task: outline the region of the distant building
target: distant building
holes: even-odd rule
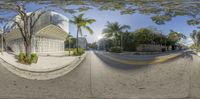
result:
[[[106,40],[104,39],[100,39],[97,43],[97,49],[100,50],[105,50],[106,48]]]
[[[87,49],[87,39],[84,37],[79,37],[78,40],[78,44],[79,48]]]

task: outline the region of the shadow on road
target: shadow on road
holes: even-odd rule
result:
[[[148,67],[148,65],[137,65],[123,64],[112,60],[106,57],[100,53],[94,51],[94,54],[103,62],[108,66],[112,67],[113,68],[124,70],[130,70],[135,69],[139,69]]]
[[[198,55],[194,52],[192,51],[189,51],[185,52],[182,56],[182,57],[187,58],[191,60],[193,60],[193,55]]]
[[[148,65],[135,65],[125,64],[115,61],[112,60],[105,56],[101,53],[99,52],[95,52],[94,50],[95,55],[103,62],[109,66],[113,68],[121,69],[125,70],[136,69],[144,68],[149,66],[151,65],[146,64]],[[164,62],[160,63],[159,64],[168,63],[176,60],[182,58],[186,58],[192,60],[193,60],[193,55],[196,55],[196,53],[192,51],[189,51],[185,52],[179,56]],[[154,58],[153,57],[151,61],[153,61],[156,59]]]

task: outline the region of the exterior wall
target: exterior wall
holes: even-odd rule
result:
[[[163,51],[161,50],[163,46],[159,45],[145,44],[139,44],[136,49],[137,51],[142,52],[158,52]]]
[[[34,37],[35,36],[32,41],[32,52],[34,52],[40,54],[44,54],[44,53],[49,55],[52,53],[56,54],[57,53],[63,53],[64,51],[64,41],[66,38],[69,31],[69,19],[66,17],[58,13],[50,11],[42,15],[38,21],[33,29],[34,33]],[[14,53],[17,54],[21,52],[25,52],[24,47],[24,43],[21,35],[19,30],[15,24],[11,21],[12,22],[9,22],[6,28],[7,33],[6,33],[5,37],[7,41],[7,46],[11,48]],[[18,22],[20,22],[19,16],[16,16],[15,20]],[[40,12],[36,13],[37,14]],[[27,13],[30,14],[32,13]],[[34,21],[34,18],[33,19]]]
[[[23,52],[25,51],[24,42],[22,38],[19,38],[11,41],[7,41],[8,50],[11,51],[12,51],[16,54],[20,54],[18,53]]]
[[[64,41],[62,40],[48,38],[40,37],[35,37],[34,40],[33,46],[34,45],[33,51],[40,54],[46,54],[44,53],[48,54],[55,53],[60,53],[64,52]]]
[[[34,53],[38,53],[40,56],[40,54],[43,55],[48,55],[55,54],[53,55],[60,54],[64,54],[64,41],[62,40],[48,38],[40,37],[34,37],[32,40],[32,52]],[[25,52],[24,42],[22,38],[18,39],[16,39],[8,42],[7,45],[7,46],[11,48],[11,52],[12,50],[15,54],[19,54],[21,52]]]

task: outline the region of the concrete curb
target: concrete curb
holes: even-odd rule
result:
[[[200,57],[200,52],[196,52],[198,57],[199,55]]]
[[[156,58],[153,60],[145,60],[147,61],[140,60],[136,60],[138,61],[134,60],[128,61],[129,60],[124,60],[113,57],[109,55],[105,55],[104,53],[104,56],[114,61],[125,64],[134,65],[149,65],[161,63],[168,61],[177,57],[181,55],[181,53],[177,54],[173,54],[164,56],[160,56]]]
[[[80,56],[75,60],[77,61],[73,61],[70,65],[64,66],[61,67],[63,68],[57,68],[53,70],[49,71],[41,71],[43,72],[39,71],[38,72],[36,71],[31,71],[18,68],[17,67],[12,65],[8,63],[2,59],[0,59],[1,64],[8,70],[16,75],[27,79],[36,80],[47,80],[52,79],[63,76],[64,75],[70,72],[78,66],[85,58],[87,54],[87,52],[81,56]]]

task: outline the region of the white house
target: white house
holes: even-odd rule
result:
[[[48,12],[47,12],[41,16],[39,20],[37,22],[33,30],[34,30],[34,32],[32,42],[32,52],[41,55],[46,54],[44,55],[59,54],[64,54],[64,42],[67,36],[67,33],[69,33],[69,19],[63,15],[60,14],[52,11]],[[24,52],[24,42],[21,34],[19,29],[17,27],[13,22],[9,22],[9,23],[6,28],[7,33],[6,33],[4,37],[5,37],[7,45],[7,48],[14,52],[15,54],[19,54],[20,52]],[[17,20],[17,15],[15,19]],[[36,12],[39,13],[41,12]]]

